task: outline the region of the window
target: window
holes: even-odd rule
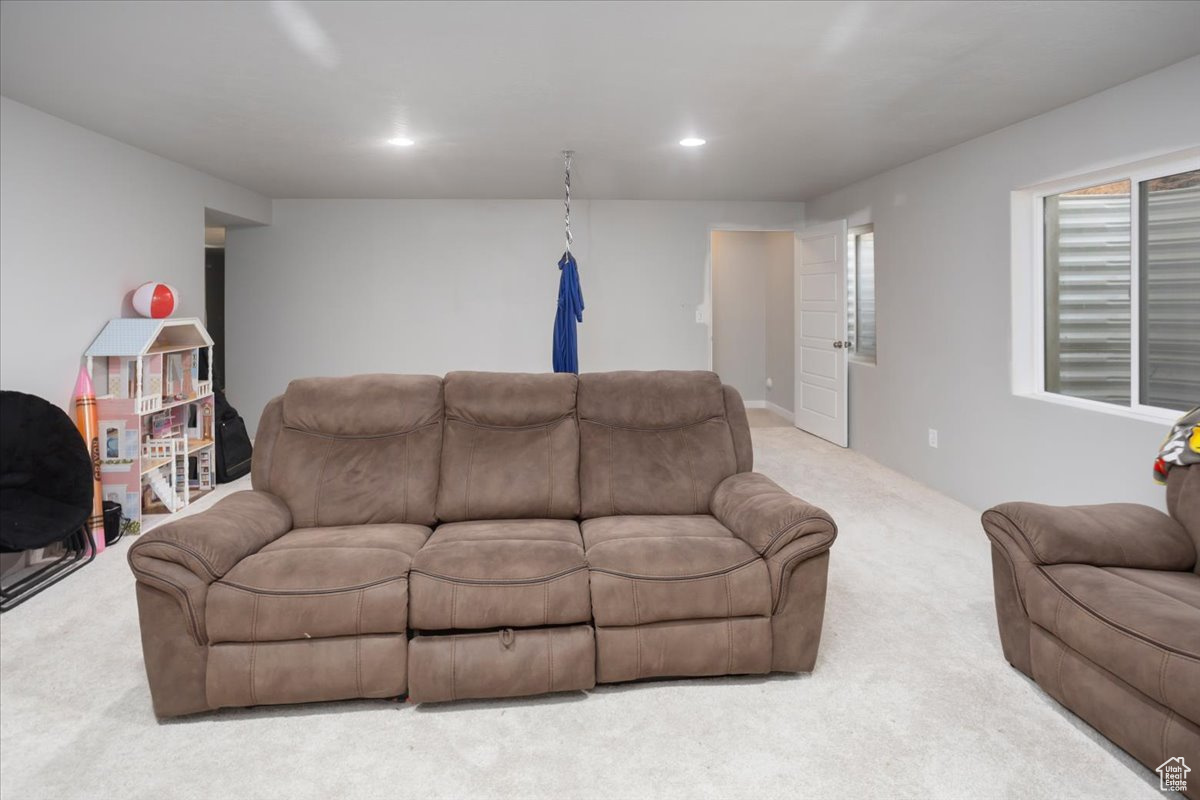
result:
[[[874,265],[874,241],[873,226],[865,225],[848,230],[847,253],[847,322],[848,338],[851,348],[851,356],[854,360],[873,364],[876,360],[876,331]]]
[[[1200,169],[1167,172],[1161,167],[1156,170],[1127,170],[1124,177],[1040,195],[1043,318],[1042,333],[1042,386],[1047,393],[1131,409],[1184,411],[1200,403]]]

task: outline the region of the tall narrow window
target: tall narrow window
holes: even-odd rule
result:
[[[1200,170],[1173,172],[1130,169],[1127,178],[1042,196],[1044,319],[1044,391],[1149,412],[1186,410],[1200,403]]]
[[[1200,403],[1200,170],[1140,182],[1141,235],[1140,308],[1140,376],[1141,402],[1147,405],[1183,411]]]
[[[1126,180],[1045,197],[1045,389],[1049,392],[1098,401],[1128,405],[1130,401],[1130,182]]]
[[[848,233],[847,250],[847,302],[848,340],[851,344],[851,356],[856,360],[868,363],[876,363],[876,327],[874,261],[874,236],[872,224],[850,229]]]

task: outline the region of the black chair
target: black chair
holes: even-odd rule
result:
[[[91,533],[86,523],[92,508],[94,487],[93,464],[84,442],[68,414],[40,397],[14,391],[0,391],[0,553],[16,553],[63,543],[64,554],[7,586],[0,585],[0,612],[8,611],[91,562],[96,553]]]

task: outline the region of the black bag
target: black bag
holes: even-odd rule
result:
[[[235,409],[231,407],[220,389],[215,389],[215,396],[216,483],[226,483],[237,479],[249,473],[251,468],[252,447],[244,421]]]

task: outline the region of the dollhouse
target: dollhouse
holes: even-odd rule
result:
[[[201,322],[196,318],[137,319],[111,319],[86,352],[87,368],[98,391],[97,404],[99,423],[101,482],[104,499],[121,503],[123,516],[138,528],[143,514],[164,514],[178,511],[215,487],[214,400],[212,390],[213,342]]]

